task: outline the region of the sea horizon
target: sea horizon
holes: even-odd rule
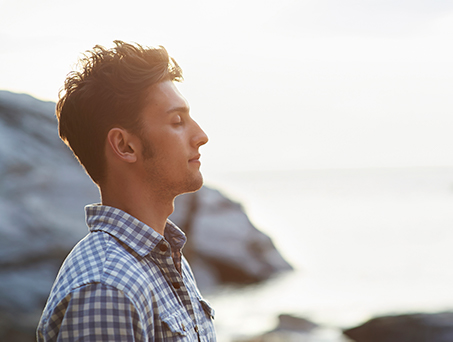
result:
[[[265,283],[249,287],[226,287],[208,296],[218,311],[218,329],[226,341],[236,335],[253,335],[272,329],[278,314],[287,313],[306,318],[324,326],[339,329],[360,325],[370,318],[382,315],[418,312],[439,312],[453,309],[453,274],[450,270],[453,262],[453,251],[450,246],[453,236],[450,226],[453,219],[453,167],[395,167],[396,168],[299,170],[223,173],[206,182],[240,203],[255,226],[270,236],[278,249],[295,269]]]

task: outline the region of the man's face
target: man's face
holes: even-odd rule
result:
[[[164,195],[176,196],[182,193],[196,191],[202,186],[203,180],[200,172],[199,147],[207,143],[208,139],[204,132],[190,116],[188,103],[171,81],[164,81],[150,87],[141,115],[143,126],[141,130],[142,154],[144,175],[154,191],[160,192]]]

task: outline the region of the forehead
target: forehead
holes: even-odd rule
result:
[[[169,80],[166,80],[153,85],[148,88],[145,93],[144,110],[148,112],[150,111],[167,112],[171,111],[177,108],[185,108],[188,110],[189,106],[187,101],[178,90],[173,82]]]

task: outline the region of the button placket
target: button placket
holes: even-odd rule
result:
[[[186,287],[183,274],[179,273],[175,267],[170,267],[170,260],[173,261],[171,253],[166,253],[170,248],[166,242],[162,241],[155,250],[159,256],[156,255],[157,262],[163,274],[168,282],[168,285],[172,286],[175,291],[173,291],[175,296],[179,303],[187,312],[190,318],[193,323],[189,326],[181,322],[180,329],[185,332],[191,332],[189,333],[199,335],[198,318],[198,313],[194,309],[192,301],[192,296]],[[191,303],[185,303],[182,298],[189,298]]]

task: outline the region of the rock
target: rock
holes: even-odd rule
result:
[[[83,206],[87,203],[99,200],[98,192],[70,152],[58,137],[54,112],[55,104],[36,100],[30,96],[0,91],[0,321],[0,341],[33,341],[37,323],[61,262],[75,243],[88,232],[84,224]]]
[[[190,194],[186,194],[178,197],[175,203],[176,211],[170,218],[190,235],[189,244],[185,249],[185,253],[194,269],[197,279],[202,280],[200,286],[214,285],[227,282],[247,284],[262,281],[281,271],[290,270],[291,266],[285,261],[276,249],[269,237],[254,227],[240,205],[223,196],[219,191],[204,187],[200,191]]]
[[[449,342],[453,341],[453,312],[444,312],[442,313],[420,313],[389,316],[385,316],[372,319],[360,326],[350,329],[344,331],[344,334],[357,342]]]
[[[275,329],[276,331],[287,330],[303,332],[309,332],[318,326],[318,325],[304,318],[298,317],[291,315],[286,314],[282,314],[278,316],[279,322],[277,328]]]
[[[61,262],[73,246],[88,232],[84,222],[84,205],[99,201],[99,192],[67,147],[60,140],[57,133],[57,123],[54,115],[55,103],[39,101],[27,95],[0,91],[0,341],[12,341],[21,334],[20,341],[34,340],[34,330]],[[199,193],[178,197],[174,218],[188,234],[189,240],[185,253],[190,260],[201,289],[227,281],[251,282],[263,280],[282,270],[290,268],[277,251],[269,238],[252,226],[239,205],[228,200],[215,190],[203,188]]]

